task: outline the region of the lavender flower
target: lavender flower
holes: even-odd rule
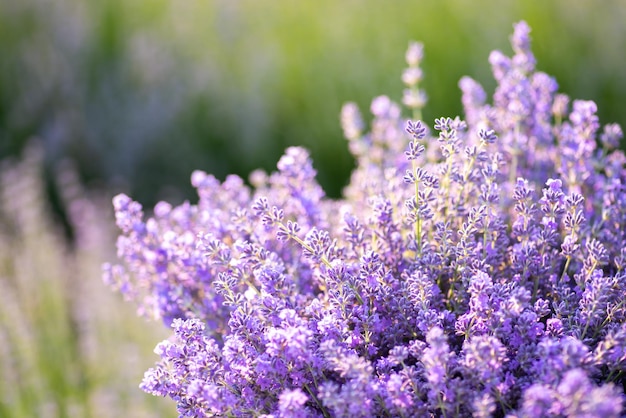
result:
[[[143,390],[174,399],[182,416],[349,417],[400,416],[510,416],[621,416],[626,379],[626,306],[626,158],[615,146],[623,134],[615,124],[601,130],[593,102],[573,101],[559,93],[554,79],[535,70],[536,62],[530,47],[530,28],[523,22],[514,26],[512,58],[495,51],[489,58],[498,85],[491,104],[479,83],[464,77],[461,82],[466,119],[438,118],[430,129],[420,116],[426,97],[419,87],[423,50],[420,44],[410,43],[403,80],[408,88],[403,100],[414,118],[405,120],[400,107],[385,96],[375,98],[370,109],[373,115],[369,133],[354,103],[345,106],[340,120],[358,165],[340,201],[325,198],[306,150],[295,147],[287,149],[274,174],[252,173],[250,189],[235,175],[222,182],[199,170],[191,176],[199,196],[198,204],[156,205],[153,217],[144,221],[142,207],[123,194],[113,200],[121,234],[117,249],[123,265],[105,267],[105,278],[112,286],[138,302],[142,312],[159,318],[174,329],[174,336],[156,348],[162,360],[145,375]]]

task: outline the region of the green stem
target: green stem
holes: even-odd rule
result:
[[[422,253],[422,220],[419,214],[419,181],[416,177],[415,186],[415,212],[417,219],[415,226],[415,232],[417,244],[417,255],[421,257]],[[412,160],[412,168],[414,174],[415,172],[416,166],[415,160]]]
[[[440,391],[437,395],[438,407],[441,409],[443,418],[447,418],[447,415],[445,410],[445,406],[443,403],[442,396],[441,398],[441,393]]]
[[[509,182],[514,185],[517,177],[518,157],[518,148],[516,143],[512,151],[512,158],[511,169],[509,177]],[[514,134],[516,141],[518,140],[520,127],[519,128],[519,121],[515,126]]]
[[[414,108],[413,111],[413,120],[416,121],[421,121],[422,119],[422,113],[421,108]]]
[[[330,415],[323,405],[317,397],[311,390],[307,384],[305,382],[304,387],[306,390],[310,395],[315,402],[318,407],[321,411],[324,416],[324,417],[328,418],[332,417]]]
[[[567,273],[571,260],[571,256],[568,255],[566,258],[566,262],[561,276],[560,279],[562,281]]]

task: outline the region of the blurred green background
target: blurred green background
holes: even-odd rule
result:
[[[60,199],[74,233],[73,243],[68,242],[62,228],[54,220],[46,197],[42,162],[43,154],[41,145],[32,143],[24,151],[21,159],[0,161],[0,418],[112,418],[123,417],[152,418],[176,416],[174,403],[141,392],[138,387],[144,372],[159,358],[152,352],[157,342],[167,337],[169,333],[160,323],[137,317],[135,308],[105,286],[100,277],[100,264],[115,257],[112,213],[108,196],[83,189],[72,165],[67,162],[59,165],[52,176],[60,191]]]
[[[513,23],[524,18],[530,25],[539,69],[556,77],[562,93],[598,102],[601,123],[618,122],[626,126],[626,23],[626,0],[559,0],[547,1],[457,0],[319,1],[189,0],[30,0],[20,1],[0,0],[0,155],[16,154],[33,135],[42,140],[48,164],[68,155],[76,161],[83,179],[131,193],[136,199],[150,206],[162,197],[177,201],[195,197],[188,181],[191,171],[199,167],[222,178],[229,173],[247,174],[258,166],[271,170],[287,145],[302,145],[311,150],[323,186],[331,196],[338,196],[353,166],[337,120],[342,103],[355,100],[366,112],[373,97],[384,93],[399,100],[403,86],[400,80],[408,40],[419,40],[425,44],[425,88],[430,99],[424,114],[429,123],[439,116],[455,116],[461,112],[458,79],[465,74],[476,78],[492,93],[494,85],[487,60],[490,50],[499,49],[510,55],[509,39]]]
[[[272,170],[287,145],[302,145],[310,149],[322,184],[330,196],[339,196],[353,166],[338,120],[342,103],[355,100],[367,117],[370,100],[381,93],[400,100],[405,49],[411,39],[425,44],[424,87],[430,99],[424,112],[425,120],[461,114],[459,78],[470,74],[491,94],[495,85],[487,60],[490,51],[498,48],[510,56],[509,38],[513,23],[523,19],[529,22],[539,69],[557,78],[561,93],[598,102],[601,123],[626,122],[626,0],[446,0],[316,0],[201,0],[0,0],[0,342],[0,417],[60,417],[175,416],[174,405],[141,393],[137,387],[144,370],[157,360],[151,349],[168,333],[161,326],[135,317],[134,309],[104,287],[100,277],[100,263],[114,259],[114,224],[109,202],[113,194],[124,191],[149,208],[159,199],[195,201],[188,177],[195,168],[223,177],[230,172],[246,177],[255,168]]]

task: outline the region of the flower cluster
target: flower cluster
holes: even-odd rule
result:
[[[490,105],[480,84],[466,76],[460,82],[466,119],[440,118],[431,129],[419,120],[403,120],[400,107],[384,96],[372,102],[373,119],[369,133],[354,103],[344,106],[341,121],[357,166],[341,200],[327,199],[317,182],[309,156],[303,148],[288,148],[275,173],[253,172],[249,187],[236,175],[222,181],[196,170],[191,177],[200,197],[197,205],[158,203],[151,218],[144,222],[141,206],[123,194],[113,199],[121,235],[117,246],[124,265],[105,265],[105,279],[129,298],[138,301],[143,313],[157,317],[173,328],[174,335],[156,348],[161,361],[146,373],[141,389],[176,401],[180,416],[348,417],[471,416],[537,417],[617,417],[622,415],[626,368],[626,157],[616,148],[623,134],[617,124],[600,128],[594,103],[558,95],[556,81],[536,70],[526,22],[514,25],[512,58],[496,50],[489,57],[498,85]],[[418,87],[422,47],[411,43],[407,57],[405,104],[418,116],[427,98]]]

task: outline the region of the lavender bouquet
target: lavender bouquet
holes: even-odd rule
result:
[[[157,203],[153,217],[144,222],[141,205],[122,194],[114,199],[117,224],[122,231],[117,248],[124,265],[104,265],[105,280],[139,305],[141,313],[161,319],[175,334],[154,349],[161,359],[140,384],[144,391],[175,400],[180,416],[335,417],[492,417],[619,417],[623,412],[626,364],[626,157],[617,149],[623,132],[614,124],[600,130],[594,102],[568,100],[551,77],[535,70],[527,23],[520,22],[512,34],[513,58],[495,50],[489,58],[498,85],[490,105],[480,84],[465,76],[460,82],[466,119],[437,118],[432,130],[419,119],[427,97],[420,88],[422,45],[411,43],[406,55],[404,105],[413,112],[411,121],[403,118],[399,106],[386,97],[377,97],[370,106],[374,117],[368,134],[355,104],[345,104],[340,118],[357,166],[341,200],[326,199],[305,149],[288,148],[275,173],[254,172],[249,187],[236,175],[221,181],[199,170],[190,179],[200,195],[197,205]]]

